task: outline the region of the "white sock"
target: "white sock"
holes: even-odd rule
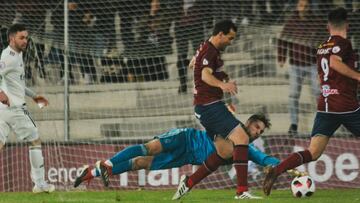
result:
[[[107,160],[106,159],[105,164],[111,167],[113,167],[113,163],[109,160]]]
[[[98,174],[100,173],[98,173],[96,168],[93,168],[91,171],[92,176],[94,177],[98,177],[99,175]]]
[[[44,163],[44,159],[42,154],[41,145],[38,145],[34,146],[30,146],[29,149],[29,156],[31,167],[31,178],[33,182],[37,185],[45,182],[45,176]]]

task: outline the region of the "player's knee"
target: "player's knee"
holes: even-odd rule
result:
[[[146,155],[148,156],[152,156],[157,154],[161,152],[162,150],[162,146],[159,140],[157,139],[155,139],[143,145],[146,151]]]
[[[233,149],[233,145],[231,141],[221,140],[217,140],[215,144],[216,148],[217,154],[224,159],[230,158],[232,155]]]
[[[141,163],[138,158],[134,158],[130,161],[132,161],[132,168],[133,170],[137,170],[141,169],[140,165]]]
[[[218,150],[217,148],[217,153],[221,158],[226,159],[230,158],[232,155],[232,149],[226,148],[219,148]]]
[[[149,143],[147,143],[143,145],[143,148],[145,152],[146,150],[146,155],[149,156],[153,155],[154,151],[152,147]]]
[[[148,162],[145,158],[141,157],[137,157],[133,159],[132,160],[132,164],[133,164],[132,168],[135,170],[145,169],[149,169],[150,167],[150,166]]]

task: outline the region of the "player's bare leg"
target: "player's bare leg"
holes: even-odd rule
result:
[[[140,157],[133,158],[132,161],[132,171],[134,171],[144,169],[150,170],[152,162],[154,158],[154,156],[138,156]]]
[[[158,154],[162,152],[163,150],[162,144],[161,143],[159,139],[155,139],[150,141],[143,145],[146,147],[147,153],[146,155],[149,156],[153,156]]]
[[[217,137],[215,140],[215,147],[218,155],[224,159],[227,159],[232,157],[232,154],[234,149],[233,145],[234,146],[233,142],[231,140],[222,138],[223,137]]]
[[[312,160],[316,160],[321,156],[324,151],[325,150],[330,138],[328,136],[322,135],[312,136],[310,143],[308,150],[309,150],[312,156]]]

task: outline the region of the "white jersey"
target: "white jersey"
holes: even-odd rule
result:
[[[9,100],[10,106],[22,106],[25,102],[25,77],[24,64],[22,56],[22,52],[19,53],[15,51],[9,46],[3,50],[1,55],[0,62],[0,89],[8,96]],[[0,109],[7,106],[1,103],[0,103]]]

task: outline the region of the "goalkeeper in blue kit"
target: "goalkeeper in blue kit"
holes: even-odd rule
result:
[[[74,187],[79,186],[82,182],[91,180],[95,177],[101,177],[106,187],[109,185],[109,176],[116,175],[129,171],[134,171],[142,169],[155,170],[174,168],[183,166],[188,164],[197,165],[201,165],[207,158],[211,154],[216,151],[215,147],[212,141],[205,131],[199,130],[192,128],[176,128],[157,136],[152,140],[145,144],[129,146],[125,148],[106,161],[98,161],[94,167],[85,165],[82,171],[75,181]],[[259,137],[263,133],[265,128],[269,128],[271,124],[262,114],[254,114],[249,118],[245,124],[246,129],[249,136],[252,141]],[[267,155],[252,145],[249,146],[249,160],[262,166],[276,165],[280,162],[277,158]],[[231,159],[228,163],[231,164]]]

